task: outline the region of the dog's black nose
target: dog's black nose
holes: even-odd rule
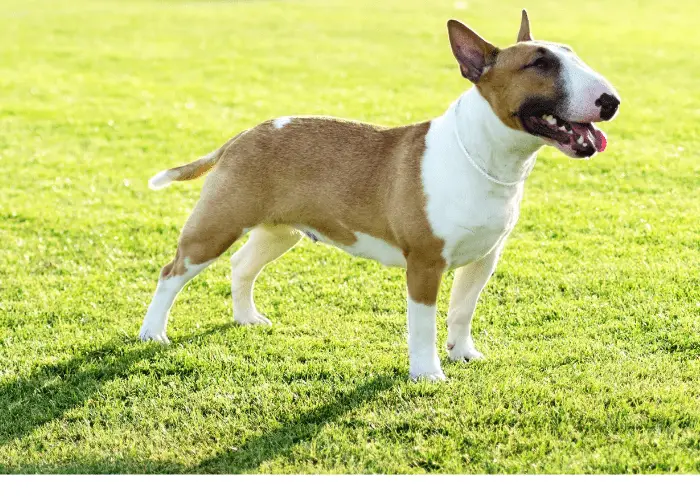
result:
[[[600,115],[601,119],[606,120],[610,120],[616,113],[620,104],[620,100],[616,97],[610,94],[604,93],[595,101],[595,105],[601,108]]]

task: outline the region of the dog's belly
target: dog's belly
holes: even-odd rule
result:
[[[336,247],[352,255],[370,259],[377,261],[386,266],[393,267],[406,267],[406,261],[402,251],[398,248],[381,239],[359,232],[355,232],[356,241],[351,245],[347,245],[335,242],[324,235],[315,229],[304,226],[297,226],[297,228],[305,234],[313,241],[319,241]]]
[[[517,220],[517,216],[501,224],[490,224],[468,228],[456,225],[450,236],[444,239],[444,248],[442,253],[447,265],[450,269],[462,266],[480,259],[500,245],[507,236]],[[402,251],[384,240],[359,232],[355,232],[356,241],[350,245],[339,243],[329,238],[316,229],[305,226],[296,227],[314,242],[321,242],[338,248],[354,256],[371,259],[389,267],[406,267],[406,260]]]

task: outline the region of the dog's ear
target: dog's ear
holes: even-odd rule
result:
[[[521,23],[517,39],[517,43],[518,42],[532,41],[533,40],[530,29],[530,25],[528,16],[527,11],[523,8],[522,13]]]
[[[448,21],[447,25],[450,42],[453,53],[459,64],[463,76],[468,79],[473,83],[477,83],[481,77],[490,67],[494,63],[498,53],[498,49],[478,35],[478,34],[457,20],[452,19]]]

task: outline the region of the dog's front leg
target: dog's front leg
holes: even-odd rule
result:
[[[437,333],[436,326],[436,301],[444,265],[432,262],[425,262],[409,255],[407,260],[408,320],[409,372],[412,379],[444,380],[445,377],[440,366],[436,342]]]
[[[497,248],[481,259],[471,263],[456,270],[451,295],[447,321],[448,325],[448,332],[447,349],[451,360],[471,360],[484,358],[482,354],[475,347],[471,332],[471,322],[479,296],[494,270],[500,254],[501,248]]]

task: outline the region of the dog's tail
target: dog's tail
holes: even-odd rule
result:
[[[239,137],[245,132],[241,132],[218,149],[195,161],[188,164],[162,171],[151,178],[148,183],[149,187],[154,190],[163,189],[174,181],[185,181],[194,179],[203,175],[216,165],[219,160],[228,147]]]

